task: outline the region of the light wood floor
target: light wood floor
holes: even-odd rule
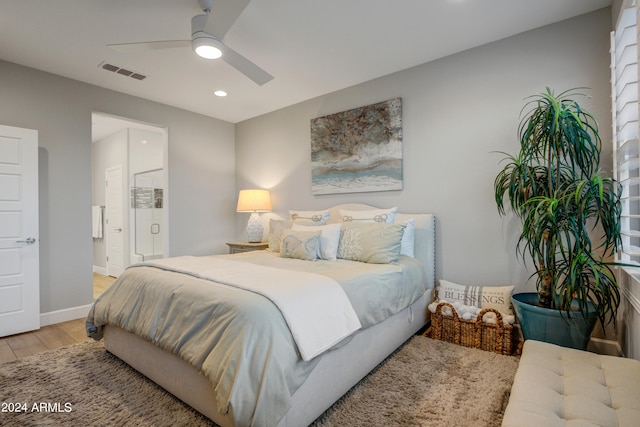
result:
[[[105,276],[97,273],[93,273],[93,296],[94,300],[98,298],[115,280],[115,278],[110,276]]]
[[[19,334],[6,337],[0,338],[0,363],[3,363],[49,350],[85,341],[89,339],[86,335],[85,326],[85,318],[83,318],[46,326],[36,331]],[[114,278],[94,273],[93,282],[93,293],[94,299],[100,295],[114,282]]]

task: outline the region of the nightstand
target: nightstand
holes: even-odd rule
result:
[[[268,242],[248,243],[250,242],[228,242],[226,243],[229,247],[229,253],[231,254],[259,250],[263,250],[268,248],[269,244]]]

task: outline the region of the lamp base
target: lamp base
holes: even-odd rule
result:
[[[253,243],[262,242],[263,234],[263,227],[260,218],[259,214],[257,212],[253,212],[250,217],[248,223],[246,230],[249,243]]]

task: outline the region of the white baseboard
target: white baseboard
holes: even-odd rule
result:
[[[106,267],[102,267],[94,265],[93,266],[93,272],[96,273],[104,275],[107,275],[107,271]]]
[[[91,306],[91,304],[83,306],[79,306],[40,314],[40,326],[46,326],[71,320],[79,319],[87,316]]]

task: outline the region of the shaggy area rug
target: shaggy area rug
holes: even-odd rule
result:
[[[387,426],[499,427],[509,398],[510,391],[518,364],[517,358],[465,347],[420,336],[416,336],[379,366],[328,410],[314,423],[314,427],[345,426],[354,427]]]
[[[314,427],[342,426],[499,426],[518,362],[516,358],[466,348],[420,336],[416,336],[391,356],[314,422]],[[205,426],[214,424],[104,350],[102,342],[87,342],[39,354],[0,366],[0,425],[7,426]]]

